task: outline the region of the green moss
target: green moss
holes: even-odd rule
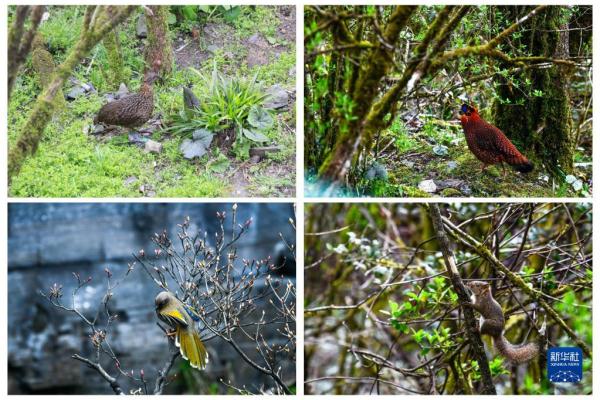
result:
[[[459,190],[452,188],[445,188],[447,189],[443,189],[440,194],[441,194],[442,197],[462,197],[463,195]]]
[[[107,55],[107,60],[109,68],[101,70],[106,74],[106,79],[112,89],[116,90],[119,86],[121,82],[125,82],[125,74],[118,28],[115,32],[111,32],[104,38],[103,42]]]
[[[240,39],[245,39],[256,33],[257,31],[261,33],[266,37],[273,37],[276,35],[279,22],[273,7],[246,7],[242,6],[241,11],[241,15],[232,22],[232,24],[235,28],[235,35]]]
[[[272,196],[284,189],[294,185],[294,181],[288,176],[281,177],[265,175],[256,175],[251,178],[250,186],[249,184],[248,189],[254,196],[265,197]]]
[[[555,189],[549,184],[538,179],[540,174],[535,171],[526,175],[515,172],[512,168],[506,166],[506,176],[503,175],[501,166],[489,166],[482,174],[481,164],[467,148],[465,143],[462,139],[458,145],[449,146],[449,155],[441,157],[435,155],[430,151],[425,153],[423,143],[419,147],[424,154],[415,160],[414,165],[410,167],[398,162],[389,172],[389,183],[379,183],[380,187],[374,189],[373,195],[383,197],[427,197],[431,196],[416,189],[420,182],[426,179],[432,179],[436,181],[452,180],[463,182],[459,188],[447,188],[434,195],[444,197],[500,197],[504,196],[519,197],[560,197],[573,195],[565,185]],[[454,168],[448,168],[449,161],[457,164]],[[415,150],[407,151],[414,155]],[[463,192],[466,187],[469,191]],[[401,158],[403,154],[397,154]]]

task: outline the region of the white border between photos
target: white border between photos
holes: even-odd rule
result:
[[[0,220],[2,224],[2,239],[0,243],[0,260],[6,272],[7,260],[7,203],[81,202],[92,203],[98,202],[139,203],[153,202],[176,203],[206,203],[227,202],[248,203],[262,202],[283,203],[294,202],[296,206],[297,285],[297,353],[296,376],[298,397],[304,397],[303,377],[304,365],[303,353],[304,333],[303,297],[304,289],[304,242],[303,238],[304,218],[304,205],[308,203],[328,203],[343,202],[347,203],[372,202],[384,203],[479,202],[483,203],[494,202],[592,202],[595,209],[600,199],[595,193],[592,199],[534,198],[522,199],[500,198],[446,198],[424,199],[372,198],[345,198],[341,199],[323,198],[304,198],[304,185],[303,155],[304,151],[303,132],[304,109],[303,104],[303,6],[315,4],[341,5],[372,4],[417,4],[422,5],[445,4],[470,4],[474,5],[493,4],[541,4],[558,5],[591,4],[593,1],[554,1],[542,2],[538,1],[522,2],[518,0],[508,1],[491,1],[487,0],[473,1],[437,1],[425,0],[417,1],[327,0],[321,1],[307,0],[287,1],[239,0],[235,1],[221,0],[192,1],[154,0],[145,2],[116,0],[105,3],[116,4],[203,4],[214,5],[225,4],[248,5],[296,5],[296,56],[296,195],[291,198],[159,198],[85,198],[81,199],[63,198],[7,198],[7,101],[6,84],[2,85],[0,134],[4,141],[0,149],[2,168],[0,187],[0,195],[4,203],[0,211]],[[2,295],[0,301],[0,346],[4,361],[0,367],[1,396],[6,398],[7,388],[7,311],[7,275],[5,271],[0,276]],[[600,5],[596,5],[593,12],[593,64],[597,66],[600,47]],[[0,8],[0,42],[1,54],[6,57],[7,29],[7,6],[3,4]],[[9,1],[10,4],[41,4],[74,5],[103,3],[98,1],[60,1],[56,2],[35,0],[33,1]],[[598,277],[594,275],[593,304],[600,304]],[[359,396],[344,396],[322,395],[306,397],[318,399],[355,399]],[[598,127],[595,123],[593,145],[594,162],[598,151]],[[600,393],[600,374],[594,371],[593,387],[594,393]],[[593,98],[595,105],[599,104],[598,91],[594,82]],[[2,77],[7,77],[7,62],[1,62]],[[593,176],[599,176],[600,166],[593,162]],[[600,222],[595,218],[593,224],[596,231],[600,233]],[[600,246],[600,234],[593,239],[594,247]],[[217,398],[221,396],[198,395],[194,398]],[[415,397],[410,395],[383,396],[385,397],[404,398]],[[92,395],[84,398],[93,399],[106,398],[106,396]],[[598,332],[600,322],[594,322],[593,332]],[[453,398],[474,398],[465,396],[446,396]],[[597,357],[594,357],[594,370],[597,370]],[[179,399],[183,396],[166,396],[168,398]],[[242,396],[234,395],[226,398],[242,398]],[[552,398],[552,396],[534,396],[540,398]],[[504,396],[508,398],[519,398],[522,396]],[[35,396],[47,398],[56,398],[53,396]],[[32,396],[10,396],[28,398]],[[593,268],[598,264],[594,260]],[[75,398],[83,396],[72,396],[68,398]],[[571,399],[576,396],[564,396]]]

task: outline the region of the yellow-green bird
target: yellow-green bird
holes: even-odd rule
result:
[[[200,319],[197,313],[191,307],[187,306],[168,291],[163,291],[158,294],[155,299],[155,306],[157,315],[159,319],[174,329],[175,343],[184,359],[188,360],[192,367],[200,369],[204,369],[208,361],[208,353],[200,337],[195,325]]]

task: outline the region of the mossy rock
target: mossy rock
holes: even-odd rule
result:
[[[440,194],[443,197],[462,197],[463,195],[463,193],[458,190],[454,188],[446,188],[441,191]]]
[[[391,184],[381,181],[375,181],[373,187],[371,194],[376,197],[431,197],[431,195],[419,189],[412,186],[399,184]]]

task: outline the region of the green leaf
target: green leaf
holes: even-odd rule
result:
[[[255,142],[266,142],[270,139],[263,134],[262,133],[250,130],[244,128],[242,131],[243,134],[246,138]]]
[[[206,129],[197,129],[193,132],[192,136],[195,141],[199,141],[203,144],[208,148],[210,145],[212,141],[214,134],[214,133]]]
[[[270,128],[273,124],[273,118],[268,111],[261,107],[253,106],[250,110],[248,116],[248,123],[255,128],[259,130],[264,130]]]
[[[228,6],[228,10],[227,8],[223,13],[223,17],[225,21],[230,23],[234,21],[238,18],[241,13],[241,10],[239,6]]]
[[[426,335],[426,334],[422,329],[415,332],[414,331],[413,338],[417,343],[421,343],[424,339]]]
[[[219,154],[216,158],[212,160],[207,164],[207,168],[212,172],[220,173],[224,173],[228,169],[230,165],[230,161],[229,160],[226,156],[221,153],[219,153]]]
[[[170,25],[175,24],[177,21],[176,15],[170,12],[169,11],[167,19],[167,23]]]
[[[185,19],[188,20],[192,21],[197,19],[197,6],[193,5],[186,5],[181,8],[181,11]]]

